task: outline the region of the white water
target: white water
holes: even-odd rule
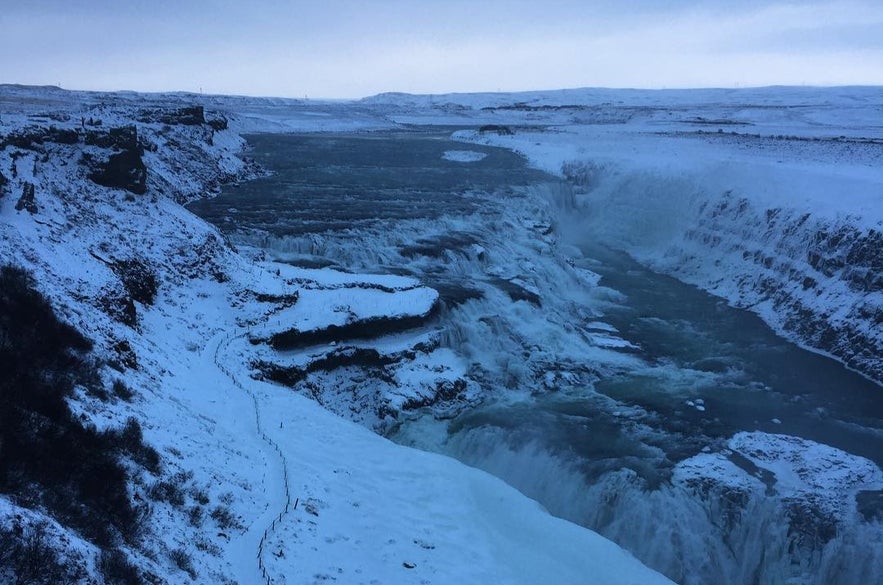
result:
[[[684,585],[718,583],[723,585],[800,583],[804,584],[867,583],[883,573],[883,532],[879,524],[864,523],[851,516],[833,539],[823,544],[788,529],[793,517],[787,513],[782,501],[755,491],[747,495],[715,486],[702,494],[683,485],[668,483],[652,491],[632,470],[618,470],[590,480],[579,468],[579,458],[551,454],[537,440],[511,446],[511,436],[490,427],[480,427],[452,435],[442,447],[443,451],[506,480],[509,484],[542,503],[553,514],[594,529],[633,552],[640,560]],[[399,439],[429,448],[425,439],[435,434],[414,424]]]

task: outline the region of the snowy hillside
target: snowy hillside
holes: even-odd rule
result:
[[[121,427],[130,416],[139,423],[145,441],[161,455],[157,468],[130,465],[130,498],[145,510],[139,539],[98,544],[50,518],[23,493],[0,494],[0,524],[5,534],[47,542],[67,567],[70,583],[114,582],[113,570],[100,551],[111,548],[139,571],[141,581],[155,583],[312,583],[330,580],[352,583],[662,583],[669,582],[599,535],[554,517],[498,479],[444,457],[398,446],[278,385],[254,380],[269,375],[258,371],[265,340],[280,346],[309,334],[326,345],[317,353],[287,353],[289,371],[319,372],[321,360],[345,359],[330,342],[336,329],[384,323],[392,335],[365,340],[361,350],[388,357],[399,394],[382,397],[394,409],[406,403],[438,400],[449,388],[468,393],[459,358],[423,334],[395,336],[397,323],[417,324],[434,310],[436,292],[407,278],[350,275],[328,270],[300,270],[238,253],[217,231],[179,205],[214,192],[220,184],[250,178],[259,170],[237,157],[244,144],[236,132],[243,129],[352,129],[393,125],[371,107],[327,104],[299,107],[296,102],[213,97],[195,104],[195,96],[68,93],[53,88],[0,87],[0,259],[28,270],[61,317],[93,341],[100,386],[122,381],[130,391],[102,397],[78,388],[70,402],[80,420],[101,430]]]

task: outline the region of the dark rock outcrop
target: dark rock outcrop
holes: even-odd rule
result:
[[[455,380],[440,380],[436,382],[433,396],[427,396],[419,398],[411,398],[405,401],[402,406],[402,410],[414,410],[435,405],[442,402],[450,402],[461,398],[465,391],[467,386],[466,380],[461,379]]]
[[[159,123],[171,125],[200,125],[206,123],[203,106],[199,105],[195,105],[176,109],[148,110],[142,111],[138,121],[149,123]],[[224,122],[226,128],[226,120]]]
[[[120,279],[130,298],[144,305],[152,305],[159,289],[159,281],[155,271],[143,260],[135,257],[124,260],[119,260],[112,264],[111,268]]]
[[[121,127],[111,128],[107,132],[88,130],[85,134],[85,144],[95,146],[117,150],[131,150],[133,151],[138,149],[138,139],[137,130],[135,125]]]
[[[291,387],[302,381],[311,373],[323,371],[327,372],[344,367],[357,367],[369,371],[374,371],[396,362],[397,356],[382,355],[374,348],[340,347],[301,367],[288,367],[265,361],[260,361],[252,365],[262,373],[262,378]]]
[[[16,204],[15,209],[18,211],[25,210],[32,214],[38,213],[38,208],[35,201],[35,186],[31,183],[25,182],[23,187],[22,194],[19,200]]]
[[[541,300],[538,294],[527,289],[516,281],[499,278],[493,278],[488,281],[508,295],[513,302],[524,301],[539,307],[541,306]]]
[[[0,141],[0,149],[9,146],[30,150],[39,150],[41,145],[45,143],[70,144],[75,144],[79,142],[80,136],[76,130],[59,129],[53,126],[49,127],[35,127],[31,126],[11,133]]]
[[[132,328],[136,327],[137,323],[137,310],[132,298],[120,291],[114,290],[107,290],[95,301],[97,306],[114,319]]]
[[[228,127],[228,121],[226,117],[222,116],[218,116],[217,118],[206,119],[206,123],[214,129],[214,130],[219,131],[226,130]]]
[[[144,194],[147,189],[147,169],[142,159],[138,149],[127,149],[110,156],[105,162],[92,162],[92,171],[88,178],[97,184],[108,187],[123,189],[136,194]]]
[[[500,135],[514,135],[513,131],[509,127],[501,125],[494,125],[484,125],[479,128],[479,133],[483,134],[486,133],[492,133]]]

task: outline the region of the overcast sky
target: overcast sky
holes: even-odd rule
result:
[[[72,89],[165,91],[176,90],[298,97],[360,97],[386,91],[425,93],[544,89],[594,86],[617,87],[724,87],[778,84],[883,84],[883,0],[616,0],[290,0],[0,0],[0,83],[55,84]]]

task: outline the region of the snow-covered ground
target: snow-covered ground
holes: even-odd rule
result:
[[[94,340],[106,382],[122,378],[135,392],[134,400],[105,402],[80,394],[72,405],[83,418],[101,428],[120,425],[130,415],[142,423],[145,438],[163,457],[161,477],[140,469],[132,486],[132,498],[152,501],[142,544],[125,549],[132,561],[159,583],[313,583],[330,580],[355,583],[664,583],[668,581],[595,533],[554,517],[499,480],[445,457],[400,447],[290,391],[252,378],[251,364],[261,354],[247,340],[274,332],[283,318],[302,331],[308,317],[322,326],[351,325],[379,317],[423,316],[435,302],[435,292],[405,279],[351,275],[330,271],[293,271],[238,254],[214,229],[185,210],[179,203],[210,194],[220,182],[249,178],[256,170],[235,156],[243,146],[238,129],[352,129],[392,125],[374,110],[337,104],[299,105],[292,101],[206,98],[208,123],[185,121],[197,96],[69,93],[54,89],[0,86],[0,136],[21,138],[0,148],[0,172],[8,181],[0,198],[0,258],[27,268],[62,317]],[[399,388],[415,390],[400,400],[421,399],[426,380],[447,367],[457,379],[457,357],[425,343],[388,338],[379,345],[419,347],[422,355],[401,363]],[[117,305],[127,292],[114,266],[135,261],[155,274],[159,287],[154,302],[134,301],[134,322]],[[143,175],[135,164],[113,180],[134,184],[129,190],[96,185],[89,176],[116,155],[143,151],[146,193],[138,193]],[[95,548],[61,526],[49,524],[59,547],[87,573],[81,582],[95,582]],[[23,511],[10,495],[0,498],[2,521],[28,524],[39,511]],[[137,148],[107,143],[112,128],[132,125],[137,133]],[[28,183],[35,187],[32,210],[15,208]],[[157,499],[150,496],[163,481],[181,498]],[[46,131],[52,127],[69,132],[63,141]],[[309,316],[296,307],[302,298],[310,307]],[[209,110],[226,107],[225,118]]]

